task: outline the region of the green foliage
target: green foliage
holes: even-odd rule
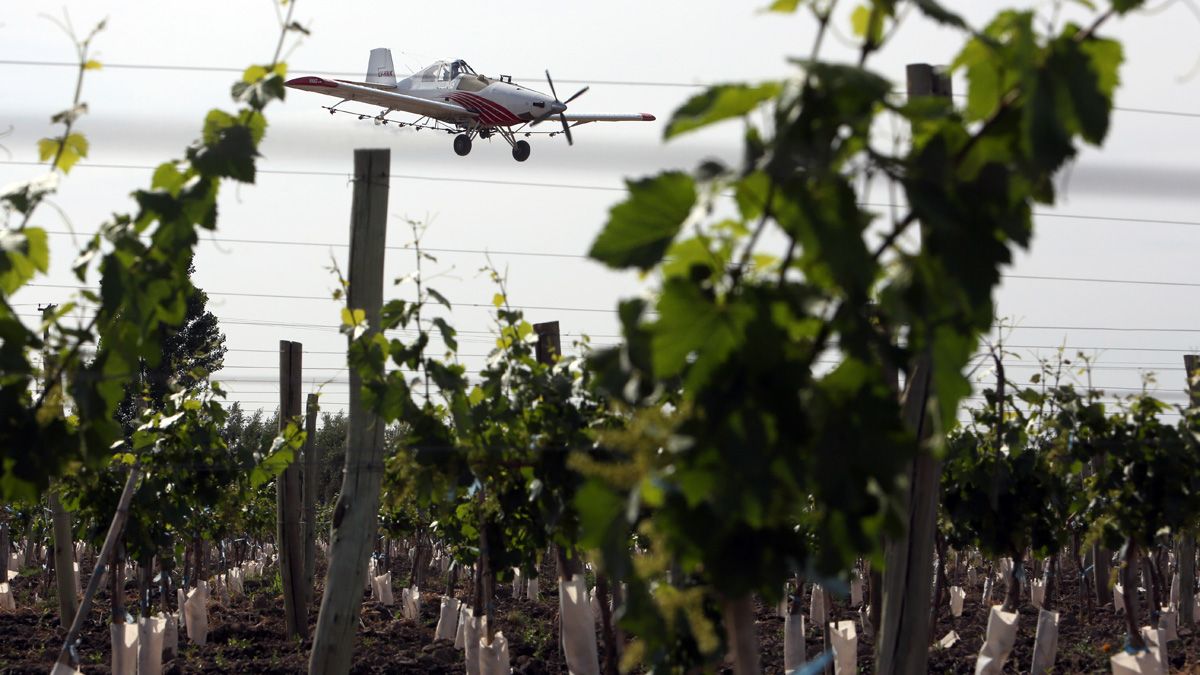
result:
[[[623,344],[591,358],[599,390],[620,413],[623,429],[598,435],[609,461],[583,460],[578,468],[592,479],[577,493],[585,542],[602,550],[604,566],[652,591],[632,591],[623,624],[642,639],[638,646],[645,668],[693,667],[721,655],[719,645],[697,639],[698,652],[673,653],[668,644],[679,639],[664,590],[664,569],[673,569],[671,587],[693,586],[714,604],[753,592],[769,600],[778,596],[780,580],[793,571],[816,577],[843,576],[857,557],[881,558],[881,535],[898,531],[904,469],[919,447],[901,417],[893,377],[925,353],[932,361],[931,451],[941,447],[970,384],[963,370],[993,320],[992,295],[1004,266],[1032,239],[1032,203],[1054,201],[1053,176],[1085,143],[1100,144],[1106,135],[1121,56],[1119,45],[1097,34],[1110,15],[1101,13],[1087,29],[1070,24],[1057,34],[1044,34],[1030,12],[1004,11],[978,33],[936,1],[912,2],[925,17],[961,31],[965,45],[954,66],[968,79],[967,109],[959,113],[950,100],[895,101],[895,85],[865,65],[887,39],[904,2],[870,0],[850,16],[862,43],[858,65],[833,64],[814,57],[793,62],[800,70],[791,81],[721,85],[692,98],[671,118],[667,138],[739,116],[746,126],[744,162],[733,169],[706,162],[688,183],[678,171],[631,181],[629,198],[613,209],[590,254],[609,266],[648,272],[656,282],[651,301],[622,304]],[[990,550],[1049,546],[1061,536],[1060,522],[1021,520],[1024,512],[1063,513],[1066,507],[1054,459],[1067,451],[1044,438],[997,441],[978,431],[956,436],[956,512],[986,516],[1002,538],[986,542]],[[910,210],[880,224],[862,187],[881,177],[904,192]],[[880,147],[871,135],[887,115],[913,127],[912,144],[899,150]],[[829,4],[779,2],[768,9],[786,12],[808,6],[824,34]],[[630,540],[643,541],[654,564],[629,551]],[[913,248],[904,237],[919,224],[921,244]],[[691,617],[702,617],[703,601],[687,600]],[[763,106],[772,123],[760,128],[756,111]],[[692,638],[704,631],[700,620],[687,624]],[[723,196],[731,194],[738,210],[731,215]],[[1054,509],[1025,508],[1049,500]]]
[[[572,452],[592,445],[588,432],[600,413],[577,363],[571,358],[540,360],[534,350],[537,339],[533,326],[509,306],[503,277],[493,269],[485,269],[498,287],[494,297],[496,346],[474,384],[454,358],[457,347],[452,327],[442,317],[424,318],[421,313],[429,299],[446,306],[445,299],[422,285],[420,272],[400,281],[416,283],[419,302],[391,301],[382,310],[381,330],[406,327],[417,331],[416,337],[407,341],[371,333],[350,308],[344,309],[343,331],[350,339],[350,363],[364,381],[364,399],[388,424],[399,423],[399,431],[386,459],[383,501],[384,525],[393,536],[437,537],[459,563],[482,562],[486,573],[504,580],[515,566],[531,572],[551,541],[573,552],[579,529],[573,494],[583,479],[568,466]],[[432,332],[439,332],[446,347],[445,360],[430,355],[428,347]],[[414,226],[416,257],[421,261],[420,226]],[[385,372],[387,362],[400,369]],[[428,385],[430,396],[420,394]]]
[[[33,279],[39,273],[45,274],[48,270],[49,262],[49,249],[45,230],[31,227],[20,231],[7,230],[0,234],[0,290],[7,294],[11,294]]]
[[[99,292],[84,291],[73,305],[91,317],[82,328],[60,321],[65,309],[48,313],[44,326],[25,327],[6,299],[48,268],[49,254],[44,230],[33,226],[39,207],[58,185],[55,179],[34,179],[0,194],[0,327],[3,345],[0,354],[0,499],[32,498],[46,488],[51,478],[68,470],[81,476],[106,470],[112,460],[112,448],[126,436],[114,413],[128,392],[141,390],[133,384],[144,367],[152,375],[163,363],[172,338],[179,335],[198,294],[188,275],[199,228],[214,229],[217,216],[216,203],[222,179],[253,182],[258,148],[267,127],[262,109],[282,96],[283,64],[247,71],[234,96],[245,105],[234,112],[212,110],[206,116],[201,137],[187,149],[185,160],[164,163],[156,170],[149,188],[134,192],[137,213],[115,216],[86,243],[72,266],[79,281],[99,286]],[[86,137],[74,127],[88,107],[77,97],[68,109],[52,117],[62,134],[39,141],[39,156],[64,175],[90,150]],[[84,74],[100,67],[88,54],[91,41],[102,26],[77,43],[79,62],[77,92],[81,90]],[[155,434],[191,434],[177,428],[194,409],[177,408],[178,418],[162,417]],[[49,367],[41,373],[33,365],[33,351],[44,350]],[[125,440],[140,450],[149,431],[142,428]],[[149,384],[155,401],[167,394],[162,379]],[[52,383],[33,396],[35,378]],[[196,371],[185,385],[198,383],[206,375]],[[75,417],[68,421],[62,410],[68,401]]]
[[[665,138],[671,138],[692,130],[698,129],[726,119],[743,117],[778,95],[781,84],[769,82],[754,86],[738,84],[718,85],[709,88],[704,92],[693,97],[676,110],[664,132]]]
[[[1056,552],[1066,540],[1068,517],[1067,481],[1074,465],[1065,451],[1068,439],[1053,419],[1045,418],[1047,397],[1033,387],[1010,395],[1002,385],[996,390],[985,390],[988,405],[973,411],[973,424],[950,435],[942,477],[943,528],[951,545],[959,549],[977,546],[985,555],[1021,560],[1029,547],[1040,557]],[[1027,409],[1015,405],[1016,400],[1036,403]]]
[[[785,13],[791,13],[796,11],[800,5],[807,0],[774,0],[766,9],[766,11]]]
[[[305,433],[293,423],[289,422],[285,430],[275,438],[266,454],[255,467],[250,476],[250,487],[255,490],[268,481],[279,476],[294,460],[304,443]]]
[[[656,177],[637,181],[627,181],[630,199],[614,207],[610,215],[609,225],[593,244],[590,255],[612,267],[636,267],[645,270],[657,264],[689,216],[696,202],[695,181],[683,172],[667,172]]]

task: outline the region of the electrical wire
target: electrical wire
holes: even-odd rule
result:
[[[558,82],[566,84],[582,84],[602,86],[648,87],[692,89],[710,88],[717,83],[708,82],[684,82],[605,79],[569,79],[555,78]],[[111,63],[105,62],[102,67],[113,70],[142,70],[176,72],[243,73],[245,68],[214,66],[202,66],[167,64]],[[1136,107],[1113,106],[1114,111],[1141,114],[1193,118],[1200,118],[1200,113],[1184,111]],[[0,59],[0,65],[31,67],[60,67],[79,68],[79,63],[64,61],[10,59]],[[362,77],[363,71],[337,71],[294,68],[293,72],[336,77]],[[540,76],[513,76],[513,81],[539,83],[545,80]],[[954,98],[966,98],[960,94]]]
[[[411,174],[390,174],[390,178],[405,180],[509,186],[554,189],[567,189],[618,192],[627,192],[626,187],[510,180],[472,178],[467,177],[431,176]],[[1107,216],[1039,211],[1035,211],[1031,214],[1037,217],[1088,221],[1196,227],[1200,227],[1200,221],[1149,218],[1126,216]],[[352,179],[352,172],[257,169],[257,173],[262,174],[314,176],[325,176]],[[155,170],[157,166],[128,164],[90,163],[85,160],[75,165],[75,168],[92,168],[122,170]],[[10,160],[0,160],[0,165],[27,166],[45,166],[44,162],[28,160]],[[888,208],[903,206],[874,202],[861,202],[859,206],[875,208]],[[349,244],[292,244],[288,245],[307,245],[343,247]]]
[[[1200,282],[1187,282],[1059,276],[1049,275],[1001,274],[1004,279],[1099,283],[1126,285],[1142,285],[1176,287],[1200,287]],[[589,256],[577,254],[523,251],[492,251],[485,249],[467,249],[429,248],[421,247],[421,252],[436,253],[524,256],[590,260]],[[255,240],[209,237],[205,239],[221,245],[238,244],[281,246],[345,247],[349,244],[341,244],[271,240]],[[258,297],[280,299],[315,300],[332,300],[332,296],[310,296],[208,291],[213,295]],[[521,308],[555,311],[577,311],[610,312],[614,310],[525,306]],[[396,250],[417,251],[412,246],[385,246],[385,250]],[[487,307],[492,305],[454,302],[454,306]],[[74,234],[66,231],[46,231],[50,235],[61,236]],[[83,236],[91,236],[91,232]]]
[[[1200,333],[1200,328],[1099,326],[1023,325],[997,325],[993,327],[1011,330],[1084,330],[1095,331]],[[212,296],[227,296],[256,298],[333,301],[333,297],[290,295],[263,293],[217,291],[203,289],[206,294]],[[582,312],[616,314],[620,311],[613,309],[560,306],[544,306],[508,304],[508,308],[524,310]],[[75,285],[39,283],[29,283],[24,287],[35,288],[48,288],[64,290],[97,291],[99,288]],[[495,309],[497,305],[484,303],[472,303],[450,300],[451,307],[462,307]],[[1128,280],[1106,280],[1111,283],[1168,284],[1173,282],[1136,281]],[[1077,281],[1082,279],[1062,278],[1067,281]],[[1200,286],[1200,284],[1180,284],[1175,285]],[[621,337],[609,335],[595,337]]]

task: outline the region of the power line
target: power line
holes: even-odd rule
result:
[[[244,325],[270,327],[297,328],[340,332],[341,326],[333,324],[317,324],[228,317],[216,315],[220,322],[236,325]],[[472,340],[472,336],[483,336],[474,338],[477,343],[492,343],[498,336],[494,332],[477,330],[455,329],[460,342],[468,342]],[[622,335],[581,333],[569,333],[563,332],[561,336],[572,337],[604,338],[621,339]],[[418,332],[414,329],[388,329],[387,333],[393,334],[414,335]],[[42,318],[42,314],[28,313],[17,313],[17,317]],[[437,331],[428,331],[432,337],[441,337]],[[607,343],[591,343],[596,346],[611,346]]]
[[[1181,333],[1200,333],[1200,329],[1165,327],[1064,326],[1049,326],[1030,325],[1026,326],[1004,326],[1011,329],[1046,330]],[[1037,349],[1077,351],[1141,351],[1183,354],[1197,352],[1195,347],[1177,348],[1160,348],[1105,346],[1039,345],[1008,344],[1006,349]],[[234,325],[243,325],[307,329],[329,331],[341,331],[340,327],[332,324],[317,324],[222,317],[218,315],[218,321]],[[472,335],[487,336],[476,340],[483,343],[491,343],[496,337],[493,332],[456,329],[461,342],[469,340]],[[562,333],[563,336],[597,338],[622,339],[622,335],[579,333]],[[414,329],[394,329],[388,333],[415,334]],[[596,347],[606,347],[617,346],[621,343],[590,343]],[[27,313],[17,313],[21,317],[41,318],[41,314]],[[436,331],[431,334],[437,338]],[[468,336],[465,340],[460,336]]]
[[[422,246],[419,250],[424,253],[474,254],[579,259],[591,259],[588,255],[550,252],[452,248],[436,248]],[[206,236],[203,240],[221,244],[237,244],[334,248],[347,248],[350,244],[344,243],[251,239],[247,239]],[[47,235],[92,237],[97,232],[75,233],[67,231],[47,230]],[[383,247],[387,250],[407,251],[416,253],[418,249],[411,245],[393,245]]]
[[[689,82],[594,79],[559,79],[559,83],[610,86],[647,87],[665,87],[687,89],[709,88],[717,84],[710,82]],[[243,73],[245,68],[214,66],[201,66],[166,64],[105,63],[102,66],[107,69],[150,70],[180,72]],[[1136,107],[1114,106],[1112,110],[1129,113],[1192,118],[1200,118],[1200,113],[1174,110],[1166,110]],[[35,67],[63,67],[78,68],[79,64],[74,62],[38,60],[1,59],[0,65]],[[313,70],[294,68],[292,72],[337,77],[363,77],[363,71],[345,71]],[[539,76],[513,76],[514,81],[542,83],[543,78]],[[966,98],[960,94],[954,98]]]
[[[303,353],[306,357],[312,355],[335,355],[344,357],[348,354],[346,350],[311,350],[305,349]],[[226,348],[226,352],[251,353],[265,353],[276,354],[279,350],[265,349],[235,348]],[[482,354],[455,352],[458,357],[487,357],[492,354]]]
[[[240,292],[203,290],[207,295],[214,296],[245,297],[271,299],[314,300],[336,302],[332,296],[317,296]],[[618,313],[617,309],[541,306],[505,304],[501,306],[515,309],[526,310],[549,311],[588,312],[597,313]],[[58,284],[30,283],[25,286],[37,288],[50,288],[72,290],[88,290],[95,291],[99,289],[92,287]],[[455,307],[462,307],[496,309],[496,305],[489,303],[472,303],[452,301],[449,303]]]
[[[1036,211],[1032,214],[1037,217],[1099,221],[1145,224],[1170,225],[1193,227],[1200,227],[1200,221],[1195,221],[1130,217],[1118,216],[1103,216],[1061,213],[1057,212],[1042,212]]]
[[[245,68],[213,66],[191,66],[187,65],[112,63],[105,62],[102,66],[106,69],[153,70],[177,72],[243,73]],[[568,84],[585,84],[611,86],[698,88],[712,86],[706,83],[690,83],[654,81],[560,79],[556,82]],[[80,64],[72,62],[2,59],[0,65],[7,65],[37,67],[67,67],[78,68]],[[297,68],[289,68],[292,72],[313,75],[321,75],[339,77],[363,77],[363,71],[346,71],[312,70]],[[513,76],[513,81],[541,83],[546,80],[541,76]]]
[[[1191,347],[1182,349],[1164,348],[1131,347],[1109,346],[1090,346],[1052,345],[1006,345],[1006,349],[1031,349],[1038,350],[1042,349],[1053,350],[1061,349],[1065,352],[1093,352],[1116,351],[1138,351],[1183,354],[1193,353],[1197,350]]]
[[[993,326],[993,328],[1002,328],[1012,330],[1069,330],[1120,332],[1149,332],[1172,333],[1200,333],[1200,328],[1146,327],[1102,326],[1061,326],[1018,325],[1014,326]]]
[[[1136,371],[1156,370],[1160,371],[1167,368],[1179,368],[1182,372],[1182,366],[1179,364],[1148,364],[1140,366],[1091,365],[1087,370],[1098,371]],[[1006,361],[1004,365],[1006,369],[1013,368],[1035,368],[1039,369],[1043,367],[1041,363],[1011,363]],[[1073,372],[1080,368],[1085,367],[1078,364],[1063,367],[1065,372]]]
[[[615,192],[628,192],[626,187],[510,180],[404,174],[390,174],[392,179],[456,183],[465,183],[553,189],[568,189]],[[1094,221],[1196,227],[1200,227],[1200,221],[1196,221],[1118,216],[1103,216],[1054,212],[1035,211],[1031,214],[1037,217]],[[352,179],[352,174],[348,172],[266,169],[256,169],[259,174],[324,176]],[[90,168],[124,170],[155,170],[157,166],[128,164],[90,163],[85,160],[75,165],[76,168]],[[44,162],[25,160],[0,160],[0,165],[29,166],[45,166]],[[860,206],[875,208],[903,207],[905,205],[873,202],[861,202]],[[299,243],[293,245],[307,245],[344,247],[348,244],[317,244]],[[249,244],[255,240],[244,240]]]
[[[1150,280],[1118,279],[1091,277],[1073,277],[1044,275],[1002,274],[1001,278],[1010,279],[1048,281],[1098,283],[1126,285],[1142,285],[1176,287],[1200,287],[1199,282],[1181,282]],[[332,296],[321,296],[203,290],[206,294],[215,296],[244,297],[272,299],[335,301]],[[555,306],[520,305],[508,304],[510,308],[524,310],[604,313],[616,314],[619,310],[614,309]],[[75,290],[98,290],[90,287],[58,284],[32,283],[28,287],[53,288]],[[493,309],[495,304],[450,301],[451,306],[489,309]],[[1177,329],[1181,332],[1200,332],[1187,329]],[[487,253],[483,249],[470,252]],[[257,243],[268,243],[261,240]]]
[[[1043,275],[1002,274],[1002,278],[1007,279],[1102,283],[1110,284],[1188,287],[1200,287],[1200,282],[1175,282],[1169,281],[1073,277]],[[525,256],[577,259],[590,259],[588,255],[546,252],[516,251],[490,251],[486,249],[464,249],[426,248],[422,247],[419,251],[433,253],[500,255]],[[349,244],[343,244],[274,240],[255,240],[208,237],[211,242],[222,244],[236,244],[329,247],[345,248]],[[330,296],[308,296],[219,292],[208,292],[214,295],[243,296],[283,299],[324,300],[332,300]],[[522,307],[529,309],[545,309],[550,310],[611,312],[616,310],[568,308]],[[412,246],[386,246],[386,250],[396,250],[417,251]],[[52,235],[69,235],[73,233],[62,231],[46,231]],[[490,307],[490,305],[474,305],[467,303],[451,303],[463,306]]]
[[[579,184],[554,183],[459,177],[439,177],[408,174],[390,174],[389,179],[413,180],[437,182],[485,184],[491,185],[552,188],[616,192],[626,192],[628,188],[622,187]],[[349,179],[353,178],[352,174],[347,172],[265,169],[256,169],[257,174],[307,176],[329,176]],[[74,168],[82,167],[124,170],[151,170],[157,167],[143,165],[100,163],[79,163]],[[0,165],[13,165],[38,166],[44,163],[24,160],[0,160]]]
[[[1002,274],[1001,277],[1005,279],[1034,280],[1069,282],[1103,283],[1108,284],[1135,285],[1145,285],[1179,287],[1200,287],[1200,283],[1188,282],[1179,282],[1144,280],[1112,279],[1100,278],[1052,276],[1045,275]]]

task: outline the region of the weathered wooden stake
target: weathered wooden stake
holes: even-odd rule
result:
[[[52,483],[48,495],[48,503],[51,513],[54,550],[54,569],[59,607],[60,625],[65,628],[71,627],[78,609],[78,601],[75,591],[74,549],[73,530],[70,514],[63,507],[57,493],[57,487]],[[44,331],[44,342],[47,346],[43,359],[43,366],[45,378],[43,385],[47,390],[54,384],[51,380],[51,372],[54,368],[49,347],[49,329]],[[48,322],[57,305],[50,304],[39,307]]]
[[[90,610],[93,597],[98,589],[99,583],[107,562],[121,536],[135,488],[140,476],[140,464],[136,463],[132,466],[105,539],[100,551],[96,557],[95,567],[84,592],[82,600],[68,631],[56,662],[64,665],[75,666],[79,665],[72,657],[72,650]],[[71,588],[72,598],[75,590]]]
[[[1196,547],[1195,534],[1191,532],[1185,532],[1181,538],[1179,555],[1180,603],[1180,617],[1183,625],[1191,627],[1195,624],[1194,607],[1193,599],[1196,589],[1195,560]],[[1200,355],[1185,355],[1184,360],[1192,408],[1200,407]]]
[[[307,593],[304,583],[305,578],[304,565],[305,556],[301,539],[300,516],[301,504],[299,463],[294,461],[277,478],[277,545],[284,600],[285,628],[287,637],[305,637],[307,633]],[[282,434],[289,424],[297,421],[300,415],[300,400],[302,373],[302,344],[281,339],[279,352],[280,364],[280,399],[279,430]]]
[[[371,545],[375,537],[383,469],[382,463],[384,422],[363,404],[361,376],[352,368],[350,374],[350,414],[343,486],[334,511],[331,535],[329,567],[308,672],[313,675],[343,675],[349,672]],[[389,149],[355,150],[354,194],[351,218],[348,306],[365,311],[369,334],[379,331],[382,301],[390,155]]]
[[[941,466],[925,445],[932,432],[927,406],[930,395],[932,356],[927,348],[918,357],[910,372],[902,405],[906,426],[915,433],[922,447],[908,469],[909,487],[906,497],[907,519],[905,534],[885,544],[886,568],[884,572],[882,607],[877,646],[877,674],[886,675],[926,672],[928,659],[931,575]],[[952,93],[950,78],[926,64],[914,64],[907,67],[909,98],[928,96],[950,97]]]
[[[303,586],[305,593],[305,608],[310,605],[313,595],[314,585],[316,538],[315,531],[315,506],[319,465],[318,448],[315,442],[317,417],[319,412],[318,395],[308,394],[306,404],[306,439],[303,451],[304,466],[303,475],[303,519],[304,577]]]

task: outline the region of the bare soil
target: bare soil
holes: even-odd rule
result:
[[[179,657],[164,666],[164,673],[241,673],[285,674],[305,673],[311,641],[283,640],[282,596],[273,594],[268,580],[245,581],[246,594],[226,605],[210,600],[208,645],[198,646],[181,637]],[[439,675],[463,672],[462,653],[449,642],[433,640],[445,579],[430,579],[422,596],[420,621],[401,619],[399,606],[383,607],[365,593],[352,673],[420,673]],[[52,583],[48,590],[35,579],[21,578],[13,583],[19,610],[0,613],[0,675],[46,674],[52,666],[65,632],[58,627]],[[512,599],[509,586],[497,586],[496,620],[509,642],[514,672],[527,675],[555,675],[567,673],[558,645],[557,600],[554,585],[543,582],[542,598],[536,602]],[[1124,621],[1113,613],[1112,606],[1089,607],[1072,583],[1058,597],[1059,631],[1056,673],[1110,673],[1109,658],[1124,646]],[[986,630],[987,609],[980,604],[982,586],[969,587],[962,617],[951,618],[947,600],[932,636],[937,640],[953,629],[960,638],[951,648],[931,647],[928,672],[942,674],[971,673]],[[108,673],[111,656],[107,625],[109,600],[102,589],[84,629],[79,650],[84,673]],[[757,620],[764,673],[783,673],[783,620],[773,607],[759,603]],[[1017,640],[1004,673],[1026,673],[1031,661],[1038,610],[1028,603],[1027,595],[1021,607]],[[1171,672],[1200,673],[1200,633],[1194,632],[1168,644]],[[858,661],[860,672],[872,672],[874,641],[863,633],[859,611],[835,600],[832,620],[854,620],[858,634]],[[823,651],[824,640],[819,627],[808,626],[807,653],[811,660]],[[393,576],[397,590],[408,580],[404,563],[397,563]],[[35,588],[52,596],[32,603]],[[310,627],[316,624],[317,606],[310,611]],[[136,596],[131,584],[127,600],[132,605]],[[465,597],[466,588],[458,588],[458,597]]]

